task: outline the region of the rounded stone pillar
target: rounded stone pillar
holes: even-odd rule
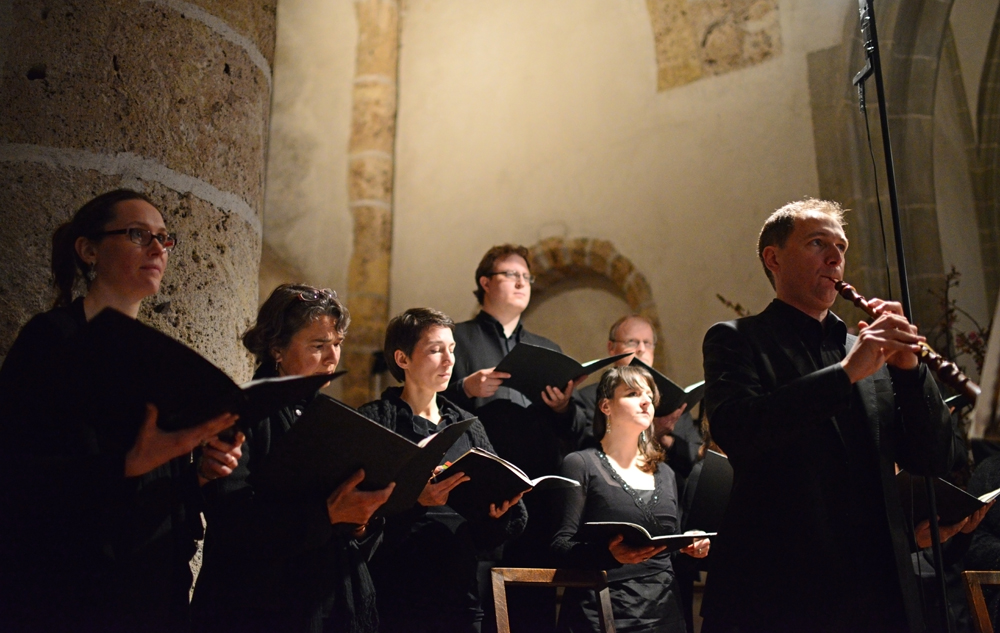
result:
[[[107,0],[92,2],[0,0],[0,190],[0,321],[0,355],[5,355],[21,326],[33,314],[49,307],[54,297],[49,270],[50,237],[54,229],[93,195],[122,186],[147,192],[161,210],[169,228],[179,234],[180,244],[172,254],[159,294],[145,302],[140,318],[195,348],[238,380],[248,379],[251,365],[237,338],[255,316],[261,239],[261,215],[275,29],[275,0],[236,3],[223,0]]]

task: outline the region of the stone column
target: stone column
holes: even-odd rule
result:
[[[5,354],[24,321],[53,302],[48,265],[52,230],[92,196],[119,187],[138,189],[150,195],[181,242],[172,255],[159,295],[146,302],[141,318],[194,347],[239,380],[249,377],[250,364],[237,338],[255,315],[261,239],[261,211],[275,31],[275,0],[239,4],[217,0],[106,0],[95,2],[0,0],[0,187],[6,193],[0,197],[0,258],[0,354]]]
[[[994,21],[987,57],[984,65],[977,129],[979,133],[976,155],[976,170],[973,177],[977,200],[977,217],[980,233],[980,242],[984,279],[987,297],[987,307],[996,305],[1000,288],[1000,10]]]
[[[352,124],[349,145],[348,197],[354,220],[353,251],[349,265],[347,303],[352,315],[352,323],[342,366],[350,372],[344,379],[344,402],[357,406],[378,396],[370,391],[371,371],[375,353],[381,350],[388,316],[392,226],[392,195],[399,39],[399,6],[397,0],[359,0],[356,4],[359,34],[357,48],[356,74],[354,79]]]

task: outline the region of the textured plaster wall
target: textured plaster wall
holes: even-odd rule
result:
[[[353,223],[348,208],[348,143],[350,131],[357,25],[354,3],[350,0],[315,2],[308,0],[283,0],[278,3],[275,78],[264,222],[265,256],[262,262],[261,300],[277,285],[284,282],[304,282],[345,292],[351,250]]]
[[[679,381],[695,381],[701,373],[701,336],[713,322],[734,316],[714,298],[717,292],[760,311],[772,294],[754,255],[755,237],[766,214],[786,201],[818,192],[805,53],[839,43],[847,10],[835,2],[790,1],[778,3],[782,53],[762,63],[659,92],[655,40],[645,0],[515,0],[499,3],[474,3],[461,0],[409,0],[404,14],[401,43],[391,313],[416,305],[431,305],[462,319],[474,312],[473,269],[488,246],[507,240],[530,245],[550,236],[608,238],[649,280],[663,325],[665,349]],[[525,321],[571,350],[594,349],[607,330],[578,315],[591,310],[607,321],[618,308],[592,307],[602,293],[576,291],[554,300],[553,310],[539,305]]]

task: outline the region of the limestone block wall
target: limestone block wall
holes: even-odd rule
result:
[[[0,92],[0,186],[6,193],[0,200],[0,259],[0,353],[4,353],[26,319],[50,305],[49,241],[53,229],[90,197],[121,185],[146,191],[159,206],[169,227],[180,235],[180,244],[171,256],[160,294],[146,303],[141,318],[193,346],[238,379],[248,378],[250,366],[237,338],[255,314],[262,226],[261,222],[275,24],[274,1],[236,4],[217,0],[111,0],[99,3],[51,2],[3,2],[0,8]]]
[[[345,402],[357,406],[377,397],[371,388],[370,377],[374,354],[381,351],[388,319],[392,226],[392,201],[397,89],[397,65],[399,49],[399,6],[395,0],[366,0],[356,3],[359,32],[353,94],[352,126],[348,154],[349,163],[348,178],[349,205],[354,219],[353,248],[348,270],[348,295],[352,316],[351,343],[345,350],[344,364],[351,371],[343,380],[343,395]]]

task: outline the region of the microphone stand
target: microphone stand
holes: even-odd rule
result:
[[[886,166],[886,172],[899,275],[901,304],[906,317],[912,324],[912,313],[901,230],[901,226],[887,111],[873,0],[859,0],[860,23],[866,57],[866,65],[854,78],[852,82],[858,89],[860,110],[865,117],[865,80],[874,74]],[[935,494],[932,477],[924,477],[930,514],[929,518],[935,571],[938,581],[942,611],[941,615],[947,632],[952,633],[952,623],[948,613],[948,604]]]

